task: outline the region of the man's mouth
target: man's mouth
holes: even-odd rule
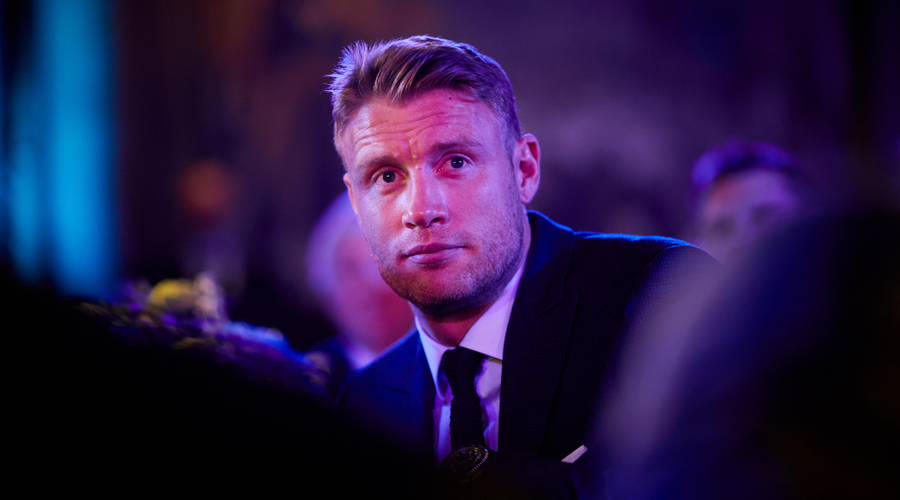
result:
[[[441,243],[430,243],[428,244],[415,246],[403,253],[409,260],[417,264],[430,264],[442,261],[451,257],[462,248],[461,246]]]

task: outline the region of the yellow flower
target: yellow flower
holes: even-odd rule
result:
[[[149,297],[150,304],[162,308],[178,310],[184,310],[192,308],[196,297],[193,283],[188,280],[179,279],[177,280],[164,280],[155,285],[151,291]]]

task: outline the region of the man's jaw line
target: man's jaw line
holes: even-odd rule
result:
[[[454,301],[445,301],[440,304],[416,304],[410,301],[414,314],[421,317],[428,325],[432,332],[433,337],[441,344],[451,347],[457,347],[472,325],[490,308],[503,292],[504,286],[500,285],[488,297],[483,296],[476,300],[472,296],[467,300],[460,298]],[[501,283],[508,283],[518,268],[518,265],[512,271],[512,275],[504,277]]]
[[[433,315],[410,302],[415,316],[421,317],[431,330],[433,338],[443,345],[450,347],[458,346],[471,326],[486,312],[495,299],[476,307],[469,307],[457,308],[444,314]]]

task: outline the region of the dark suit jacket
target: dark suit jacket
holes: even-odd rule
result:
[[[628,324],[643,319],[651,301],[663,299],[667,293],[676,293],[695,272],[718,266],[713,259],[699,249],[674,239],[574,232],[533,211],[529,215],[532,237],[525,270],[513,306],[504,347],[498,449],[502,453],[508,450],[558,461],[588,441],[604,382],[622,334]],[[347,380],[338,401],[338,409],[348,417],[355,418],[413,452],[434,461],[433,403],[435,395],[428,365],[416,330],[388,353]]]

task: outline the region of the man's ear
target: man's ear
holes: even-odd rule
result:
[[[513,158],[516,183],[520,194],[520,198],[523,204],[527,204],[533,199],[537,192],[540,181],[540,150],[538,142],[534,135],[527,133],[517,142],[515,153]]]
[[[349,173],[345,173],[343,176],[343,181],[346,186],[348,190],[347,193],[349,197],[351,205],[355,214],[358,216],[358,213],[353,194],[353,190],[351,182]]]

